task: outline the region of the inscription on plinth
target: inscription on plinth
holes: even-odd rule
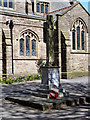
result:
[[[49,88],[54,88],[58,89],[60,86],[60,81],[59,68],[57,67],[42,67],[42,84],[45,84],[49,86]]]

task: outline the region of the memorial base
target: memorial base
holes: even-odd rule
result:
[[[57,79],[54,77],[57,77],[58,82],[60,85],[60,78],[59,71],[59,67],[55,66],[46,66],[42,67],[42,84],[49,85],[51,84],[49,82],[55,81]],[[53,76],[53,74],[54,74],[54,75]],[[53,82],[53,84],[54,84],[54,83]]]
[[[49,91],[54,91],[58,93],[58,97],[64,97],[69,96],[69,93],[65,91],[62,87],[60,83],[60,78],[59,67],[55,66],[44,66],[46,67],[42,67],[42,84],[45,84],[43,85],[48,86]],[[51,94],[53,94],[52,92]]]

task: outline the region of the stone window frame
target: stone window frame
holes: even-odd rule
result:
[[[4,7],[4,2],[3,4],[4,0],[0,0],[1,2],[0,8],[1,7],[5,9],[5,8],[8,9],[6,8],[11,9],[14,9],[14,0],[12,0],[12,7],[9,7],[9,1],[11,0],[6,0],[7,4],[7,5],[8,6]]]
[[[36,3],[36,12],[39,13],[40,13],[40,7],[39,3]]]
[[[33,58],[37,58],[38,56],[38,43],[39,39],[38,35],[34,32],[30,30],[26,30],[22,32],[21,32],[19,40],[19,56],[21,57]],[[26,36],[30,36],[30,56],[27,56],[26,53]],[[22,55],[20,56],[20,40],[23,39],[24,41],[24,55]],[[36,55],[34,57],[32,54],[32,40],[35,40],[36,42]]]
[[[87,34],[88,32],[86,24],[83,19],[79,17],[80,18],[75,19],[71,27],[71,46],[72,52],[86,52],[87,50],[87,42],[86,44],[87,38]],[[78,47],[77,44],[78,46],[77,41],[77,27],[80,27],[80,49],[76,48]],[[83,30],[84,32],[84,49],[82,49],[82,39],[81,34]],[[75,31],[75,49],[73,49],[73,31]]]
[[[46,14],[45,11],[45,6],[48,6],[48,13],[50,8],[50,3],[48,2],[36,2],[36,13],[38,13],[42,14]],[[44,5],[44,12],[42,13],[41,10],[41,5]],[[39,12],[37,12],[37,4],[39,4]]]

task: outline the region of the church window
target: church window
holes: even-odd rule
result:
[[[82,50],[84,50],[84,31],[82,31],[81,34],[81,39],[82,41],[81,40],[82,44]]]
[[[30,56],[30,36],[26,36],[26,56]]]
[[[44,13],[44,6],[45,5],[41,4],[41,13]]]
[[[9,8],[13,8],[13,0],[0,0],[0,6]]]
[[[3,6],[6,7],[7,7],[7,0],[3,0]]]
[[[13,4],[12,0],[9,0],[9,8],[13,8]]]
[[[85,23],[81,18],[77,18],[77,20],[73,23],[72,32],[72,49],[75,50],[85,50],[85,42],[86,40],[85,35],[87,31],[87,27]]]
[[[36,12],[39,13],[46,13],[47,14],[49,10],[49,3],[47,2],[37,2],[36,5]]]
[[[80,50],[80,27],[78,25],[77,30],[77,49]]]
[[[20,56],[37,56],[36,51],[37,53],[36,49],[37,51],[37,42],[38,38],[36,34],[29,30],[27,30],[23,32],[20,37],[21,38],[20,41]]]
[[[72,40],[73,44],[73,50],[75,50],[75,28],[72,32],[72,36],[73,42]]]
[[[20,39],[20,56],[24,56],[24,39]]]
[[[32,42],[32,56],[36,56],[36,40],[33,39]]]
[[[37,12],[40,12],[39,3],[37,3]]]
[[[48,5],[45,5],[45,12],[47,15],[48,11]]]

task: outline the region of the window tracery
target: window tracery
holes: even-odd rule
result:
[[[36,56],[37,48],[37,39],[36,35],[32,32],[28,31],[25,31],[22,35],[21,33],[20,42],[20,56]]]
[[[85,43],[86,39],[85,36],[87,35],[85,35],[87,31],[86,29],[87,29],[85,24],[83,20],[79,18],[77,18],[77,20],[73,23],[72,30],[72,49],[75,50],[85,50]]]

